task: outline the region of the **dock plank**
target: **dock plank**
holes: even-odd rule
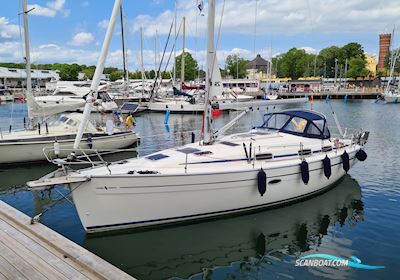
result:
[[[3,257],[0,254],[0,267],[1,275],[5,276],[4,277],[4,279],[11,280],[18,279],[25,280],[29,278],[24,277],[24,275],[20,272],[9,262]]]
[[[13,208],[0,200],[0,279],[58,279],[62,280],[67,279],[118,279],[135,280],[134,278],[92,253],[43,225],[39,223],[31,224],[31,219],[21,212]]]
[[[5,229],[9,235],[12,235],[15,240],[22,245],[27,248],[30,252],[34,252],[36,256],[35,260],[39,261],[41,259],[55,269],[65,275],[71,277],[75,279],[87,279],[86,277],[82,277],[81,273],[65,263],[60,257],[55,255],[51,252],[47,250],[42,246],[35,241],[30,238],[22,232],[16,229],[4,221],[0,220],[0,228]]]
[[[62,280],[69,279],[51,266],[38,255],[28,249],[21,244],[11,236],[7,234],[7,232],[0,230],[0,245],[1,255],[6,254],[7,258],[11,260],[14,263],[18,263],[18,268],[23,274],[31,279],[36,279],[40,280],[44,278]]]
[[[8,247],[10,246],[14,246],[16,242],[14,242],[8,246],[4,243],[8,243],[8,241],[3,239],[2,235],[1,237],[2,241],[0,241],[0,248],[1,256],[6,259],[9,263],[14,264],[16,269],[25,277],[29,279],[35,280],[48,279],[48,277],[47,277],[43,274],[30,263],[25,260],[13,250]]]

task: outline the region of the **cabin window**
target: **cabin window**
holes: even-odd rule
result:
[[[66,122],[70,119],[66,118],[68,117],[62,116],[59,118],[59,122],[65,123]]]
[[[307,134],[314,135],[318,135],[318,137],[321,133],[321,131],[312,123],[311,122],[307,130]]]
[[[304,119],[299,117],[293,117],[290,122],[286,125],[284,129],[288,131],[299,133],[303,133],[307,124],[307,120]]]
[[[75,94],[71,92],[65,91],[61,91],[54,94],[56,96],[75,96]]]
[[[65,123],[68,125],[72,126],[76,123],[71,119],[67,119],[69,120]]]
[[[276,115],[272,115],[270,119],[269,118],[264,126],[265,127],[275,129],[280,129],[286,124],[290,117],[290,116],[282,114],[274,114]]]

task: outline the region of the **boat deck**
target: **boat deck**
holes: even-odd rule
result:
[[[29,217],[0,200],[0,279],[112,279],[134,279],[134,278],[66,238],[43,225],[39,223],[31,225]]]

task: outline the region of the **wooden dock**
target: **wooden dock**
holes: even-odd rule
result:
[[[29,217],[0,200],[0,279],[106,279],[134,279],[134,278],[97,256],[43,225],[39,223],[31,224]]]

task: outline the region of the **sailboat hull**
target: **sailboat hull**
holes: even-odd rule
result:
[[[206,218],[271,207],[275,207],[301,200],[324,191],[334,184],[345,174],[340,155],[336,154],[331,160],[332,168],[332,174],[329,179],[325,177],[321,160],[309,161],[310,178],[308,184],[304,184],[302,180],[299,160],[294,164],[284,167],[269,169],[267,165],[262,165],[267,175],[267,185],[265,193],[262,197],[257,187],[257,176],[260,168],[254,168],[250,165],[248,171],[215,173],[211,171],[200,174],[158,175],[125,175],[93,176],[87,182],[76,184],[70,184],[74,201],[83,226],[87,232],[105,231],[133,227],[140,227],[175,222]],[[356,162],[355,156],[356,148],[348,151],[350,158],[350,167]]]
[[[24,140],[0,140],[0,164],[14,164],[31,162],[36,161],[42,161],[46,160],[45,152],[49,155],[47,156],[54,158],[54,151],[52,151],[56,137],[61,148],[59,157],[67,157],[71,152],[76,134],[63,135],[44,135],[41,137],[34,137]],[[134,133],[130,132],[124,132],[112,135],[103,135],[99,136],[93,135],[92,140],[92,145],[93,153],[97,150],[110,150],[128,147],[136,143],[139,137]],[[85,153],[91,154],[89,144],[85,136],[80,145],[80,149],[85,149]],[[77,156],[82,153],[77,152]]]
[[[161,112],[165,112],[169,111],[172,113],[184,113],[199,112],[203,112],[204,110],[204,104],[192,104],[188,102],[184,101],[173,101],[169,102],[150,102],[148,106],[149,111]]]
[[[390,95],[384,95],[385,102],[388,103],[400,103],[400,95],[398,94],[392,94]]]

